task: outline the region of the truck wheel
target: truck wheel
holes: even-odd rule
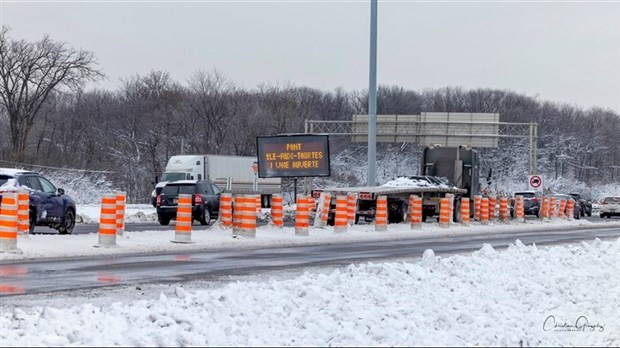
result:
[[[391,214],[388,214],[388,223],[399,223],[405,221],[406,221],[407,214],[407,210],[408,208],[407,203],[403,202],[399,205],[398,209]]]

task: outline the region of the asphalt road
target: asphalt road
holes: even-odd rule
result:
[[[157,221],[152,223],[127,223],[124,230],[133,232],[138,231],[145,231],[162,230],[160,231],[174,230],[174,221],[168,226],[161,226]],[[99,228],[98,224],[86,224],[78,223],[73,232],[75,234],[80,234],[97,233]],[[581,217],[583,219],[594,222],[603,222],[620,221],[620,217],[605,218],[601,219],[598,215],[590,217]],[[43,226],[37,226],[34,230],[34,234],[59,234],[56,230]],[[202,226],[198,223],[194,221],[192,229],[196,231],[207,229],[210,227],[208,226]],[[284,226],[293,227],[295,224],[291,221],[286,221]],[[527,219],[535,219],[537,218],[528,216]],[[259,226],[267,224],[264,222],[258,224]],[[436,221],[432,219],[428,221]]]
[[[264,271],[289,270],[300,267],[321,266],[365,261],[422,256],[425,249],[433,249],[437,254],[462,252],[480,249],[485,242],[497,248],[505,247],[518,239],[527,244],[534,243],[538,245],[573,242],[598,238],[614,238],[620,236],[620,227],[606,227],[602,223],[599,228],[567,231],[534,231],[473,236],[435,237],[401,240],[354,242],[346,244],[290,247],[241,250],[202,251],[178,253],[168,253],[134,256],[83,257],[55,260],[4,262],[0,267],[0,296],[31,294],[112,286],[183,282],[195,280],[214,280],[224,276],[253,274]]]

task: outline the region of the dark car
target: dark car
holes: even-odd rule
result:
[[[156,205],[157,209],[158,220],[161,225],[168,225],[171,220],[176,220],[178,198],[179,194],[192,194],[192,215],[193,219],[199,221],[201,225],[208,225],[212,219],[216,219],[219,214],[219,210],[221,191],[217,185],[205,180],[184,180],[167,183],[157,197]]]
[[[547,195],[547,197],[556,199],[556,206],[555,208],[559,211],[560,204],[560,200],[563,199],[567,201],[571,199],[575,199],[571,196],[573,195],[555,193]],[[578,205],[576,201],[574,206],[573,213],[573,218],[579,220],[582,216],[579,209],[578,210]],[[564,215],[568,216],[568,204],[566,204],[565,207],[564,211]]]
[[[519,196],[524,196],[524,215],[534,215],[539,217],[539,213],[542,196],[541,192],[535,191],[520,191],[514,193],[514,197]],[[515,201],[513,197],[510,206],[510,213],[514,218],[514,211]]]
[[[3,192],[19,190],[29,190],[30,228],[31,234],[36,226],[46,226],[58,230],[60,234],[72,234],[76,220],[76,208],[75,203],[71,197],[65,194],[63,188],[57,188],[47,179],[41,175],[35,172],[17,169],[5,168],[0,168],[0,200]]]
[[[570,193],[569,196],[571,196],[578,204],[580,208],[580,216],[586,216],[584,215],[591,216],[592,214],[592,203],[582,198],[580,194],[574,193]]]

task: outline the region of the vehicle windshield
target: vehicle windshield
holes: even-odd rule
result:
[[[517,192],[516,191],[515,196],[523,196],[525,198],[534,198],[535,196],[535,194],[531,192]]]
[[[604,203],[611,204],[620,204],[620,197],[607,197],[606,199],[605,197]]]
[[[185,173],[163,172],[162,178],[161,181],[172,181],[185,180]]]
[[[12,178],[13,177],[11,177],[4,175],[0,175],[0,186],[4,185],[8,180]]]
[[[162,194],[167,195],[190,194],[194,194],[196,185],[191,184],[193,185],[167,185],[163,188],[162,193]]]
[[[578,194],[569,194],[570,196],[576,199],[579,199],[580,197],[580,195]]]

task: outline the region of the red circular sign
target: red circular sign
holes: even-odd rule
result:
[[[539,188],[542,184],[542,178],[539,176],[532,176],[529,181],[531,187],[535,188]]]

